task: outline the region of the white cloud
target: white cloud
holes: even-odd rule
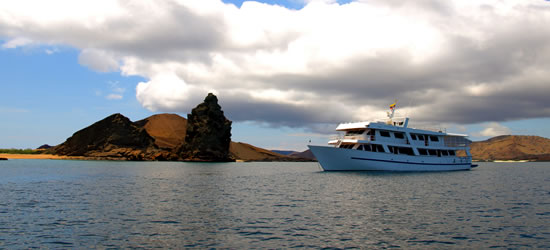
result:
[[[1,45],[3,49],[13,49],[19,47],[25,46],[31,44],[32,44],[32,40],[22,37],[17,37],[15,38],[10,40]]]
[[[47,55],[51,55],[59,52],[59,49],[55,48],[51,48],[53,49],[45,49],[44,51]]]
[[[307,126],[335,123],[344,120],[372,119],[383,115],[387,105],[396,98],[412,105],[399,105],[415,119],[424,122],[447,122],[461,124],[522,119],[550,116],[550,83],[550,30],[546,28],[550,22],[550,3],[538,0],[429,0],[409,1],[387,0],[358,1],[340,5],[332,1],[310,1],[300,10],[250,1],[244,2],[240,8],[214,0],[169,0],[146,2],[53,0],[49,2],[22,0],[5,3],[0,10],[0,36],[14,39],[2,45],[10,47],[24,46],[15,39],[23,37],[34,43],[69,45],[82,50],[78,60],[81,64],[99,72],[120,71],[124,75],[138,75],[149,79],[136,85],[136,99],[149,110],[187,112],[211,90],[219,93],[222,105],[231,119],[264,122],[274,125]],[[30,11],[26,6],[37,6]]]
[[[123,99],[123,96],[119,94],[110,94],[105,97],[105,98],[109,100],[119,100]]]
[[[105,51],[94,49],[84,49],[80,54],[78,60],[80,64],[98,72],[110,72],[119,70],[119,65],[118,61],[115,56]]]
[[[160,73],[152,77],[150,81],[137,83],[136,92],[136,97],[141,104],[148,109],[155,111],[160,110],[173,111],[178,110],[183,106],[188,106],[195,105],[201,101],[207,93],[206,91],[200,91],[189,85],[182,79],[176,75],[170,72]],[[192,94],[199,92],[198,96]]]
[[[502,135],[507,135],[511,134],[511,130],[507,127],[495,122],[491,122],[484,125],[485,128],[481,131],[474,133],[474,136],[483,136],[492,137]]]
[[[126,89],[122,87],[119,86],[120,82],[118,81],[108,81],[107,83],[109,84],[111,91],[118,93],[124,93]]]
[[[117,81],[109,81],[106,83],[108,83],[110,90],[111,93],[105,96],[106,99],[111,100],[119,100],[123,99],[123,95],[126,90],[126,89],[119,86],[119,82]],[[95,94],[99,93],[100,96],[101,94],[101,92],[95,92],[97,93]]]

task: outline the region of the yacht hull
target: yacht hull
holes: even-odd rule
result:
[[[374,152],[323,146],[312,146],[308,146],[319,162],[324,171],[445,171],[470,170],[472,166],[470,157],[445,157],[423,156],[398,155],[394,154]]]

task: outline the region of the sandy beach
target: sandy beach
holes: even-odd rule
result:
[[[77,157],[63,156],[48,154],[0,154],[0,158],[15,159],[80,159],[83,157]]]

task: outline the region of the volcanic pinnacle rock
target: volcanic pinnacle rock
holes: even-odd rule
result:
[[[204,102],[200,104],[192,110],[191,114],[188,114],[187,127],[185,139],[185,143],[178,147],[176,150],[181,157],[187,161],[210,161],[214,162],[235,161],[230,156],[229,150],[231,139],[231,126],[232,122],[225,117],[217,98],[214,94],[209,93],[204,100]]]

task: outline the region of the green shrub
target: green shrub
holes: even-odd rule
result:
[[[13,149],[0,149],[0,153],[9,154],[40,154],[44,152],[42,150],[24,149],[15,149],[11,148]]]

